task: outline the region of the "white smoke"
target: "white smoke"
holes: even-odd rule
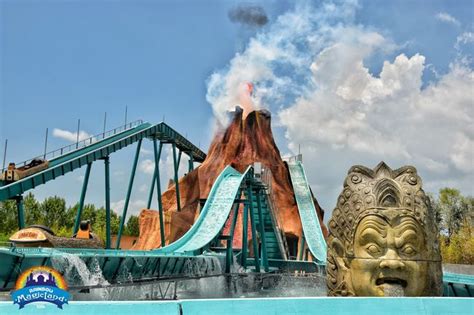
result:
[[[409,164],[416,166],[425,180],[425,189],[434,191],[446,185],[462,189],[464,193],[473,194],[474,170],[474,74],[469,56],[462,55],[462,45],[472,44],[472,32],[466,31],[458,36],[453,48],[458,52],[447,73],[437,76],[435,82],[425,83],[421,80],[429,62],[421,53],[409,55],[403,52],[404,46],[393,42],[384,31],[353,23],[359,4],[355,1],[330,1],[315,7],[309,4],[300,5],[281,16],[250,40],[245,50],[234,57],[227,68],[212,75],[209,80],[207,97],[218,120],[225,123],[226,111],[234,107],[236,100],[236,86],[243,81],[255,82],[256,107],[270,106],[277,114],[280,126],[284,127],[289,150],[295,154],[301,144],[308,175],[318,196],[323,196],[323,207],[331,209],[342,186],[342,181],[349,166],[360,163],[372,167],[383,159],[393,167]],[[380,73],[372,74],[366,64],[374,57],[385,58]]]

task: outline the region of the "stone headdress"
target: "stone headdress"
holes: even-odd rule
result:
[[[354,258],[354,237],[358,225],[363,218],[369,215],[377,215],[389,220],[398,215],[410,216],[419,223],[422,228],[426,242],[427,251],[429,255],[428,260],[441,262],[438,240],[438,231],[430,201],[421,188],[422,182],[415,168],[411,166],[406,166],[393,170],[382,162],[373,169],[358,165],[353,166],[349,171],[344,183],[343,192],[339,195],[337,203],[329,223],[329,229],[327,263],[327,282],[329,295],[354,295],[346,278],[344,272],[336,262],[336,257],[340,257],[331,245],[335,238],[342,247],[344,259],[348,261]],[[439,276],[440,270],[433,270]],[[393,211],[385,211],[390,208]]]

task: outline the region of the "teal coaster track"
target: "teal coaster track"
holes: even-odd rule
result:
[[[131,280],[135,282],[177,279],[229,274],[236,261],[244,272],[299,272],[312,273],[324,271],[326,259],[326,245],[302,163],[298,161],[289,162],[288,166],[302,223],[305,241],[315,261],[288,260],[273,211],[276,205],[272,204],[268,192],[268,187],[255,175],[252,167],[241,173],[229,166],[224,169],[215,181],[197,220],[188,232],[174,243],[151,251],[120,250],[120,240],[126,216],[142,141],[149,138],[154,145],[155,171],[153,175],[148,202],[149,208],[156,188],[161,228],[163,232],[163,211],[161,201],[159,161],[163,145],[170,144],[173,150],[174,174],[178,212],[180,208],[178,177],[178,166],[183,152],[189,156],[189,171],[193,170],[195,162],[202,162],[207,155],[170,127],[164,123],[153,125],[141,122],[136,122],[119,128],[45,155],[50,158],[48,168],[14,182],[0,182],[0,201],[11,199],[17,200],[18,223],[20,229],[24,227],[22,193],[86,165],[86,172],[80,198],[75,227],[80,221],[88,184],[89,173],[93,163],[101,159],[105,161],[106,211],[106,249],[70,248],[31,248],[17,247],[12,244],[0,247],[0,291],[11,290],[21,272],[31,267],[45,265],[66,271],[66,265],[73,263],[82,265],[71,272],[78,274],[85,268],[91,271],[100,271],[107,282],[113,284]],[[137,144],[116,245],[110,243],[109,155],[133,143]],[[445,274],[445,296],[473,296],[474,277],[456,274]],[[242,248],[232,248],[239,213],[242,217]],[[73,274],[65,274],[71,287],[85,285],[73,281]],[[252,250],[247,247],[251,242]],[[164,246],[164,234],[161,242]],[[224,232],[226,224],[229,228]]]

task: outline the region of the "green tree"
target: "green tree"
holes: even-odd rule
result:
[[[42,202],[41,207],[44,214],[44,225],[45,225],[55,230],[60,228],[64,226],[64,223],[67,216],[66,209],[66,203],[64,199],[57,196],[47,198]]]
[[[96,216],[95,221],[93,225],[93,232],[100,236],[103,240],[105,240],[106,234],[106,211],[104,207],[102,207],[96,210]],[[120,222],[119,216],[113,211],[111,211],[111,234],[113,235],[118,233],[118,230]]]
[[[444,188],[439,190],[439,195],[437,199],[430,197],[435,213],[436,218],[440,225],[440,246],[442,258],[444,263],[474,264],[474,198],[470,196],[463,196],[459,190],[451,188]]]
[[[95,225],[97,220],[96,215],[97,217],[97,211],[95,205],[91,204],[87,204],[85,205],[84,205],[82,213],[81,220],[88,220],[91,222],[91,226],[93,226]]]
[[[131,215],[127,223],[126,227],[128,234],[129,235],[134,236],[138,236],[139,234],[139,221],[137,216],[133,215]]]
[[[0,202],[0,235],[2,235],[2,239],[4,240],[8,239],[9,235],[14,231],[18,230],[17,213],[16,202],[12,200]]]
[[[430,205],[431,204],[434,211],[435,219],[437,225],[441,228],[442,223],[442,219],[441,208],[438,201],[432,193],[427,193],[427,195],[430,201]]]
[[[42,210],[41,204],[37,201],[33,193],[29,192],[24,199],[24,208],[25,214],[26,226],[37,224],[44,224],[45,216]]]
[[[459,190],[453,188],[449,188],[445,187],[447,188],[440,189],[438,202],[435,206],[435,209],[437,209],[441,215],[441,227],[447,235],[448,244],[453,234],[457,233],[459,231],[466,216],[469,211],[470,207],[472,211],[472,202],[468,201],[473,198],[467,197],[463,197]]]

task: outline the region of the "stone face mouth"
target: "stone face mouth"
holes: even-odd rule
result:
[[[407,281],[399,278],[393,277],[381,277],[376,280],[376,285],[379,286],[385,284],[395,285],[399,285],[403,287],[404,289],[407,285]]]

